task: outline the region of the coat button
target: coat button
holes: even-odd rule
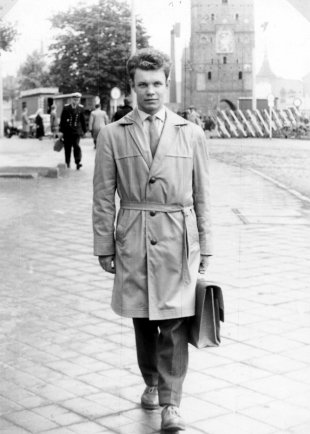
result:
[[[152,239],[151,241],[151,245],[156,245],[157,243],[157,241]]]
[[[155,183],[156,182],[156,178],[155,177],[151,177],[149,181],[151,184]]]
[[[156,214],[156,212],[154,211],[150,211],[150,215],[153,216],[157,215]]]

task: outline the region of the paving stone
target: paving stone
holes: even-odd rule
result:
[[[287,430],[296,425],[296,420],[298,420],[301,424],[307,421],[310,423],[309,411],[304,408],[297,407],[284,402],[271,402],[264,405],[256,406],[243,410],[242,413],[252,418],[268,424],[282,430]]]
[[[56,428],[57,424],[41,416],[36,414],[32,411],[28,410],[14,412],[6,415],[6,419],[14,423],[20,427],[33,433],[39,433],[47,430],[52,428]]]
[[[236,413],[232,413],[227,415],[223,415],[219,417],[206,419],[205,421],[200,421],[194,424],[193,426],[209,434],[247,434],[251,433],[264,434],[271,434],[274,428],[268,425],[242,415]]]
[[[29,434],[29,433],[28,429],[27,431],[17,426],[10,426],[12,427],[5,428],[0,430],[1,434]]]
[[[42,407],[32,409],[36,413],[52,421],[61,426],[65,426],[84,421],[82,417],[60,406],[54,405],[50,405]]]
[[[72,432],[76,433],[77,434],[99,434],[107,432],[112,432],[105,428],[103,426],[97,423],[93,422],[84,422],[77,424],[71,425],[67,428]]]

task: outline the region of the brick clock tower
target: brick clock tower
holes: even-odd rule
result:
[[[239,98],[252,97],[253,83],[254,16],[254,0],[191,0],[191,34],[190,49],[185,51],[183,60],[183,85],[182,100],[184,108],[193,105],[204,113],[219,108],[237,108]]]

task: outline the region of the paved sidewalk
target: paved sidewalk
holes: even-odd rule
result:
[[[55,152],[53,149],[54,141],[50,138],[45,137],[42,141],[33,138],[23,139],[13,136],[11,139],[5,138],[0,139],[0,177],[10,177],[25,178],[41,176],[50,177],[54,178],[62,175],[65,169],[64,158],[64,152]]]
[[[144,387],[137,366],[131,321],[117,317],[110,309],[112,277],[101,271],[92,253],[91,207],[94,152],[90,138],[82,141],[83,167],[82,171],[69,170],[56,179],[40,177],[32,179],[0,179],[0,434],[52,433],[57,434],[151,434],[160,432],[160,412],[143,411],[139,406],[140,395]],[[190,368],[184,387],[182,410],[189,434],[308,434],[310,430],[310,260],[309,255],[310,211],[302,202],[253,173],[212,160],[212,190],[215,254],[208,273],[210,280],[219,282],[224,290],[226,317],[222,332],[223,339],[220,347],[202,350],[190,349]]]

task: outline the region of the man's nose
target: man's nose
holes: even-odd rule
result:
[[[147,92],[149,94],[154,94],[154,93],[155,89],[154,91],[154,86],[152,85],[148,85]]]

